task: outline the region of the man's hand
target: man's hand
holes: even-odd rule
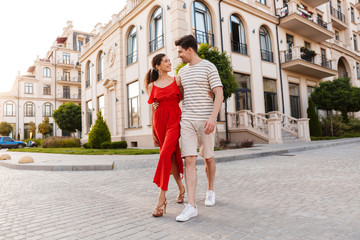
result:
[[[153,110],[155,111],[158,107],[159,106],[159,102],[153,102],[152,107],[153,105]]]
[[[204,132],[206,135],[211,133],[215,130],[216,124],[216,117],[210,116],[210,117],[205,123],[204,128]]]

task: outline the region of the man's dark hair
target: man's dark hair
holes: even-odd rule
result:
[[[180,46],[186,50],[189,48],[192,48],[195,52],[196,54],[197,50],[197,45],[198,47],[197,41],[193,35],[186,35],[175,41],[175,45],[178,46]]]

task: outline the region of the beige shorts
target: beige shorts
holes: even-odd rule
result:
[[[197,148],[199,145],[199,155],[205,159],[208,159],[214,156],[215,134],[215,130],[211,133],[207,135],[204,132],[204,126],[206,121],[188,120],[183,120],[183,118],[180,122],[181,148],[181,157],[192,156],[197,156]]]

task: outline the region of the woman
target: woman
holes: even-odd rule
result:
[[[150,96],[148,102],[150,104],[157,101],[159,104],[156,110],[153,110],[153,136],[154,144],[160,146],[160,156],[153,182],[160,186],[160,191],[156,207],[152,214],[155,217],[161,217],[166,211],[166,204],[167,206],[166,195],[170,175],[172,172],[179,189],[179,193],[177,199],[178,204],[184,202],[185,189],[180,176],[183,172],[183,164],[180,152],[179,144],[178,140],[180,136],[180,125],[181,111],[179,107],[179,103],[182,99],[182,95],[179,89],[181,89],[180,81],[174,77],[170,77],[168,74],[171,70],[171,64],[169,58],[164,54],[157,54],[152,60],[152,68],[147,74],[145,78],[145,89]]]

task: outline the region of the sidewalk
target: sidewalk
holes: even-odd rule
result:
[[[3,149],[0,154],[9,154],[12,160],[0,160],[0,166],[14,169],[25,170],[63,171],[86,171],[109,170],[148,168],[156,167],[159,154],[147,155],[77,155],[57,154],[35,153],[13,152],[8,152]],[[217,151],[215,153],[215,158],[217,163],[224,162],[256,158],[274,155],[285,155],[290,153],[330,147],[354,143],[360,143],[360,138],[352,138],[350,139],[343,139],[322,141],[289,143],[276,145],[274,144],[266,144],[256,145],[251,148],[246,148]],[[22,164],[17,163],[22,156],[30,156],[34,158],[34,163]],[[197,158],[197,164],[204,164],[203,159]]]

